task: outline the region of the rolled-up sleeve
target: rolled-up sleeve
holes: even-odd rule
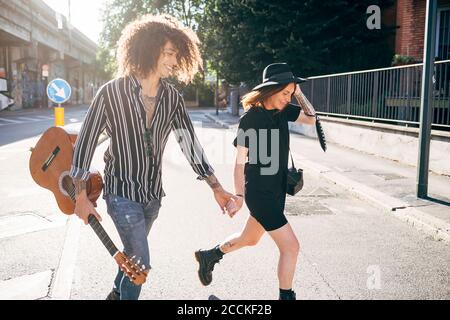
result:
[[[199,175],[196,179],[203,180],[214,173],[212,166],[209,163],[202,147],[195,133],[192,122],[187,113],[183,98],[178,95],[178,102],[172,123],[172,129],[183,153],[189,162],[195,173]]]
[[[301,106],[297,105],[290,103],[288,106],[287,105],[283,111],[287,116],[288,121],[293,122],[295,122],[298,118],[300,114],[301,110]]]
[[[91,104],[76,141],[70,174],[71,178],[77,178],[83,180],[88,180],[90,172],[89,171],[90,165],[96,148],[99,135],[105,128],[106,123],[105,108],[105,97],[102,89],[100,89]]]

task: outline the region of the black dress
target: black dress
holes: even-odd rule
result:
[[[277,110],[267,110],[261,107],[252,107],[241,117],[237,135],[233,142],[234,146],[240,145],[249,148],[248,161],[245,165],[245,201],[253,217],[263,226],[266,231],[272,231],[284,226],[287,222],[284,212],[286,195],[286,182],[289,154],[289,134],[288,121],[296,121],[300,113],[301,107],[290,104],[281,111]]]

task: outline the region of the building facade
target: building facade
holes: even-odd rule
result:
[[[396,32],[395,47],[395,53],[402,55],[414,57],[417,61],[422,61],[423,57],[426,13],[426,0],[397,0],[395,5],[396,7],[396,24],[398,28]],[[436,29],[436,60],[445,60],[450,59],[450,0],[438,0],[437,24]]]

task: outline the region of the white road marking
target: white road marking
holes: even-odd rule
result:
[[[61,227],[66,223],[67,217],[62,214],[55,215],[50,217],[43,217],[33,213],[18,213],[20,214],[8,215],[0,217],[0,239],[10,237],[12,237],[24,234],[48,229],[52,228]]]
[[[13,123],[23,123],[23,121],[13,120],[12,119],[0,118],[0,121],[3,121]]]
[[[52,120],[55,118],[52,116],[40,116],[36,115],[38,116],[28,117],[20,116],[12,118],[0,118],[0,126],[15,124],[22,124],[31,122],[35,122]]]
[[[44,120],[52,120],[55,118],[52,116],[35,116],[35,118],[36,118]]]
[[[28,121],[36,122],[34,121],[40,121],[39,119],[26,117],[17,117],[17,119]]]

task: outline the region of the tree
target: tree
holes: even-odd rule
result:
[[[98,76],[103,79],[112,79],[117,70],[117,66],[116,61],[112,52],[104,47],[100,46],[96,56],[95,71]]]
[[[184,25],[191,28],[197,32],[198,26],[198,21],[200,16],[203,12],[206,0],[158,0],[154,2],[154,6],[159,13],[166,13],[178,18]]]
[[[244,81],[254,83],[259,81],[258,76],[268,63],[283,61],[289,63],[295,72],[302,76],[349,71],[388,65],[393,54],[386,45],[393,28],[384,27],[380,30],[369,30],[366,26],[366,7],[375,4],[384,9],[392,2],[385,0],[360,0],[356,1],[332,0],[277,1],[265,0],[211,0],[206,3],[204,14],[200,23],[200,35],[203,41],[205,55],[213,67],[223,77],[232,82]]]
[[[203,10],[204,4],[204,0],[108,0],[102,13],[103,29],[100,36],[100,52],[99,57],[102,63],[107,69],[108,73],[115,73],[115,54],[117,41],[119,40],[122,31],[127,24],[139,17],[149,13],[156,14],[166,13],[176,17],[186,25],[196,30],[198,17]]]

